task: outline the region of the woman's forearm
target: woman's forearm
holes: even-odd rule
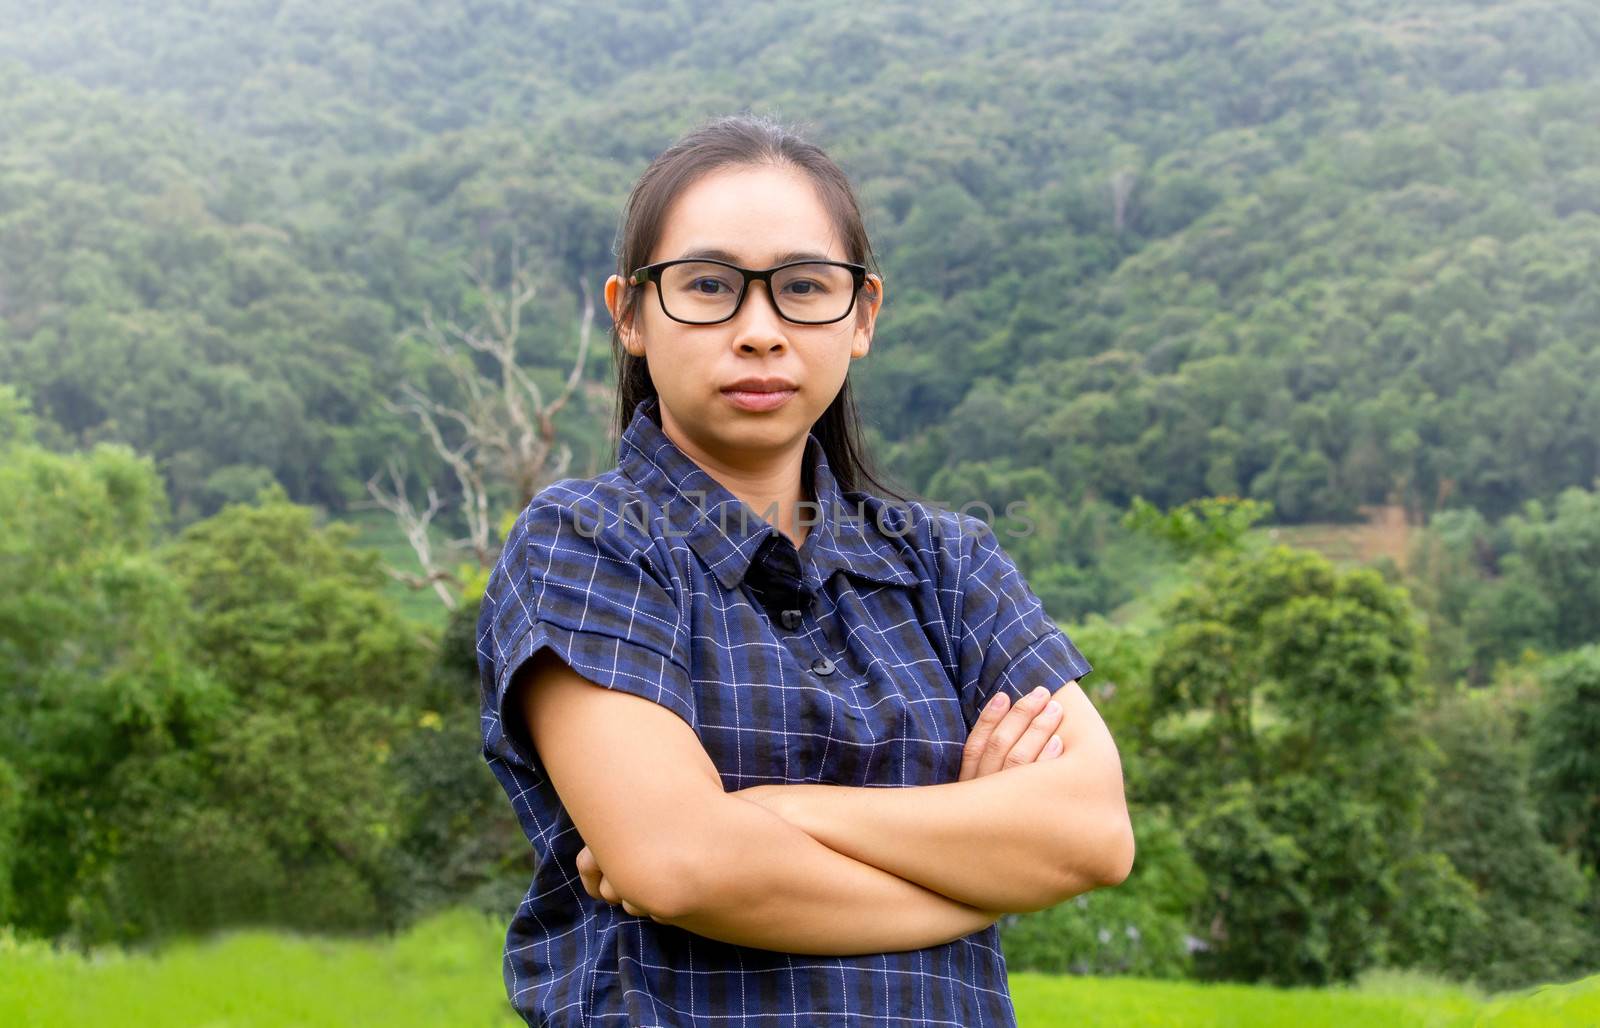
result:
[[[656,919],[720,941],[785,952],[826,955],[851,955],[916,949],[946,943],[984,929],[1001,915],[960,903],[881,869],[837,853],[757,803],[729,793],[726,804],[718,804],[712,841],[694,859],[693,884],[683,910]]]
[[[1115,884],[1132,858],[1132,839],[1115,750],[1088,745],[1074,748],[1058,758],[964,781],[909,787],[855,787],[813,783],[762,785],[746,792],[827,847],[963,903],[995,911],[1024,912],[1041,909],[1100,886]]]

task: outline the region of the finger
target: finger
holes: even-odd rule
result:
[[[1050,696],[1049,690],[1041,685],[1017,701],[1010,711],[995,729],[979,762],[978,771],[979,776],[1002,770],[1006,757],[1028,728],[1032,720],[1042,711]]]
[[[609,903],[618,904],[623,902],[621,897],[616,892],[610,881],[602,875],[599,882],[599,891],[602,899]]]
[[[624,899],[622,903],[623,909],[628,913],[635,916],[648,916],[645,911],[637,907]]]
[[[1033,762],[1039,758],[1048,744],[1057,739],[1055,732],[1062,718],[1062,709],[1058,701],[1052,700],[1035,717],[1004,759],[1002,767],[1009,768]]]
[[[580,879],[586,893],[594,899],[603,899],[599,887],[602,876],[597,862],[589,848],[585,846],[579,852],[576,859],[576,864]]]
[[[981,776],[1003,770],[1005,758],[1025,732],[1032,720],[1042,709],[1048,698],[1048,692],[1041,687],[1031,691],[1015,701],[991,734],[986,747],[979,760],[976,773]]]
[[[977,776],[978,765],[995,727],[1000,723],[1010,704],[1010,696],[1002,691],[996,693],[980,714],[963,748],[962,766],[957,781],[963,781]]]

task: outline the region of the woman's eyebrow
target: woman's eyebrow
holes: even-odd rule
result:
[[[712,247],[690,249],[681,254],[680,259],[699,258],[717,259],[737,264],[741,261],[732,253],[724,249]],[[832,260],[825,253],[806,250],[797,250],[776,256],[771,266],[775,266],[802,260]]]

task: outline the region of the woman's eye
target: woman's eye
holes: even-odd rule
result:
[[[718,288],[725,286],[725,283],[713,278],[703,278],[692,281],[690,289],[704,292],[708,295],[715,295]],[[710,288],[702,288],[708,286]]]
[[[824,284],[809,280],[798,280],[789,284],[790,288],[801,287],[806,287],[798,290],[798,294],[803,296],[812,295],[818,292],[826,291]]]

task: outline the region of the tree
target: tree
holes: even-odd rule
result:
[[[1210,497],[1188,502],[1165,512],[1141,497],[1135,497],[1123,521],[1124,527],[1162,541],[1181,557],[1213,556],[1239,547],[1245,532],[1255,523],[1270,515],[1271,504],[1234,497]]]
[[[447,553],[468,552],[480,568],[491,568],[498,555],[498,538],[490,532],[499,521],[493,503],[508,492],[517,510],[526,505],[545,483],[564,474],[571,462],[571,448],[557,440],[556,418],[579,388],[586,364],[594,312],[587,280],[581,280],[582,302],[577,355],[560,389],[549,400],[519,360],[518,351],[524,308],[535,298],[537,288],[518,245],[512,245],[510,277],[503,291],[492,284],[486,253],[466,268],[486,318],[465,329],[453,321],[437,322],[426,309],[419,334],[453,378],[458,396],[446,402],[408,381],[402,387],[402,402],[384,401],[391,412],[415,415],[440,459],[450,468],[460,489],[458,504],[468,535],[444,543]],[[419,512],[407,496],[404,474],[393,459],[388,462],[389,489],[380,486],[381,471],[366,482],[375,502],[394,515],[425,572],[419,577],[389,567],[388,574],[416,588],[431,587],[448,610],[456,610],[463,579],[449,569],[449,557],[435,553],[428,529],[445,503],[430,484],[426,509]],[[487,375],[458,343],[477,353],[488,354],[496,366],[495,376]]]
[[[272,486],[251,505],[236,504],[188,527],[160,553],[187,598],[194,650],[227,697],[226,714],[138,783],[146,799],[121,827],[138,845],[125,863],[126,907],[150,931],[201,931],[243,921],[316,929],[393,927],[407,910],[395,895],[402,879],[396,856],[396,828],[404,796],[388,762],[419,730],[434,642],[398,613],[382,589],[385,579],[376,552],[349,546],[356,530],[342,522],[318,527],[310,509],[290,502],[280,486]],[[180,893],[161,886],[176,875],[189,884]]]
[[[1427,862],[1421,838],[1422,805],[1431,783],[1428,751],[1415,716],[1425,694],[1417,679],[1418,631],[1405,595],[1370,569],[1337,571],[1323,556],[1275,546],[1258,552],[1224,551],[1168,607],[1168,625],[1152,666],[1149,720],[1135,746],[1158,751],[1133,798],[1189,812],[1184,833],[1210,887],[1199,912],[1207,947],[1197,964],[1209,976],[1303,985],[1348,980],[1364,968],[1391,958],[1394,939],[1416,937],[1420,910],[1437,911],[1465,890],[1449,873],[1407,879],[1422,895],[1401,889],[1402,874]]]
[[[1550,621],[1555,647],[1565,649],[1600,640],[1600,492],[1569,487],[1558,496],[1553,511],[1537,500],[1528,501],[1522,513],[1506,519],[1512,546],[1522,565],[1517,573],[1508,572],[1508,577],[1526,578],[1533,591],[1545,595],[1553,605]]]
[[[1533,785],[1546,835],[1596,873],[1600,873],[1600,646],[1591,645],[1551,662],[1543,675],[1544,696],[1536,712],[1533,728]]]
[[[151,550],[170,512],[154,464],[121,445],[103,444],[86,453],[61,455],[36,447],[26,436],[31,419],[8,388],[0,386],[0,509],[7,511],[7,530],[0,534],[0,917],[28,932],[90,940],[127,937],[137,929],[110,910],[119,868],[139,844],[123,831],[123,818],[142,809],[141,785],[153,767],[181,749],[219,713],[222,694],[190,649],[189,620],[182,590]]]
[[[1564,979],[1591,970],[1596,926],[1586,923],[1585,902],[1589,892],[1573,848],[1563,853],[1540,832],[1540,809],[1568,809],[1563,801],[1577,800],[1577,810],[1593,799],[1594,779],[1589,780],[1589,796],[1568,792],[1561,784],[1541,780],[1518,726],[1528,705],[1511,688],[1514,678],[1505,678],[1490,688],[1462,688],[1427,715],[1428,735],[1444,757],[1426,808],[1425,827],[1429,841],[1469,882],[1483,918],[1448,933],[1443,945],[1417,962],[1441,974],[1471,978],[1487,989],[1499,990]],[[1566,752],[1566,766],[1593,765],[1594,735],[1589,736],[1589,750]],[[1545,677],[1546,687],[1568,674],[1594,671],[1576,664],[1553,666]],[[1564,743],[1583,744],[1582,721]],[[1545,707],[1547,719],[1564,704]]]

